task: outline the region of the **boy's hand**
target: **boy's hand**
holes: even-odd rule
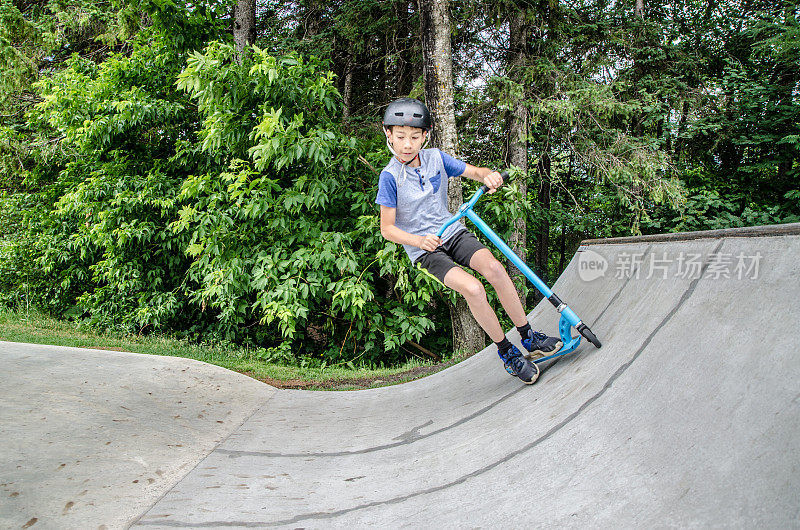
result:
[[[503,184],[503,179],[499,172],[494,171],[485,176],[484,183],[489,189],[488,193],[491,194],[496,192],[497,188]]]
[[[430,252],[434,251],[437,247],[441,245],[441,238],[433,234],[429,234],[421,238],[420,244],[418,246],[423,250]]]

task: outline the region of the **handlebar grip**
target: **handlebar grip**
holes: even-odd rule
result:
[[[508,170],[504,170],[500,172],[500,176],[501,176],[503,180],[503,184],[505,184],[509,182],[509,174]],[[489,187],[484,184],[482,187],[482,189],[484,193],[489,191]]]

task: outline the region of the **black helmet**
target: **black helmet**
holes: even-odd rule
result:
[[[385,112],[383,122],[384,129],[393,126],[408,126],[420,128],[429,131],[432,127],[432,122],[430,113],[426,106],[421,102],[415,99],[409,98],[401,98],[389,104]]]

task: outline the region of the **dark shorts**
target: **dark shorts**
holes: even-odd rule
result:
[[[469,267],[470,260],[477,251],[486,247],[477,239],[475,235],[466,230],[462,230],[434,251],[426,253],[415,261],[415,265],[419,265],[433,275],[443,283],[445,275],[453,268],[459,265]]]

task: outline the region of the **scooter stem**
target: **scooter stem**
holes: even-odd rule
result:
[[[563,303],[560,299],[494,231],[474,212],[473,207],[481,197],[489,188],[485,185],[478,189],[469,201],[461,206],[458,212],[441,227],[437,234],[439,238],[448,227],[462,218],[467,217],[526,277],[544,297],[548,299],[561,315],[559,327],[563,345],[557,354],[539,359],[534,362],[541,362],[573,351],[578,345],[580,341],[580,336],[572,338],[570,328],[574,327],[585,337],[597,347],[601,347],[601,343],[587,325],[583,323],[570,307]],[[505,170],[501,174],[505,180],[508,174]]]

